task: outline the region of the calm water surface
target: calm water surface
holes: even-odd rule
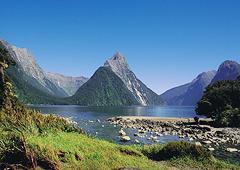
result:
[[[61,106],[57,105],[51,106],[53,105],[35,105],[31,107],[42,112],[42,113],[47,114],[52,113],[64,117],[69,118],[78,123],[79,126],[88,133],[96,137],[120,143],[118,135],[119,127],[116,127],[110,124],[106,121],[109,117],[120,116],[141,116],[164,117],[175,117],[190,118],[196,116],[196,114],[193,107],[181,107],[159,106],[139,106],[117,107],[86,107],[71,105],[65,105]],[[142,143],[153,143],[146,138],[152,134],[146,134],[149,135],[145,138],[141,138],[133,136],[136,131],[137,130],[125,129],[127,133],[132,139],[138,139]],[[159,143],[165,143],[169,141],[176,140],[180,140],[177,136],[173,136],[169,135],[167,136],[159,137]],[[127,143],[134,143],[134,140]]]

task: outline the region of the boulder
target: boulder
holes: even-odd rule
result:
[[[122,136],[126,136],[126,132],[122,131],[124,130],[122,129],[119,131],[119,135]]]
[[[123,142],[126,142],[131,140],[132,139],[128,136],[121,136],[120,140]]]
[[[139,140],[135,139],[135,141],[134,139],[135,143],[139,144],[141,142]]]
[[[211,147],[209,147],[208,150],[210,151],[214,151],[215,149]]]
[[[205,140],[207,141],[202,141],[203,144],[209,144],[213,143],[209,140]]]
[[[235,148],[227,148],[226,150],[229,152],[237,152],[239,150]]]
[[[197,146],[201,146],[203,145],[199,142],[195,142],[195,145]]]

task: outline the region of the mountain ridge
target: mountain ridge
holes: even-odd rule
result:
[[[223,62],[219,67],[215,77],[213,79],[211,83],[215,83],[216,81],[225,80],[235,80],[240,74],[240,64],[238,62],[230,60],[227,60]]]
[[[201,97],[206,87],[210,84],[213,77],[215,76],[216,72],[215,70],[211,70],[213,71],[203,72],[201,73],[194,79],[189,83],[183,84],[185,85],[178,86],[174,88],[168,90],[159,96],[166,102],[167,105],[175,105],[192,106],[196,104]]]
[[[64,103],[61,98],[69,96],[79,88],[82,84],[86,82],[86,81],[83,77],[82,81],[81,78],[76,78],[76,82],[72,81],[69,86],[70,89],[66,89],[66,87],[60,86],[57,82],[52,80],[47,74],[38,64],[36,60],[33,55],[29,52],[27,48],[19,48],[11,44],[4,40],[0,40],[1,44],[9,51],[9,53],[16,63],[16,65],[11,67],[7,71],[8,76],[12,79],[16,90],[19,97],[23,102],[28,103],[32,102],[39,104],[45,104],[52,103],[50,104],[59,103]],[[73,84],[77,84],[75,88]],[[70,78],[66,76],[66,79]]]
[[[130,68],[124,56],[119,52],[118,52],[115,54],[104,63],[104,67],[107,67],[111,69],[124,83],[128,89],[128,90],[132,92],[138,102],[142,105],[158,105],[162,104],[162,101],[157,94],[147,87],[143,82],[138,79],[134,73]]]
[[[122,80],[109,68],[107,67],[99,67],[88,81],[80,87],[76,93],[71,97],[67,98],[71,103],[80,105],[93,106],[108,106],[129,105],[137,105],[139,104],[132,94],[127,88],[124,84]]]

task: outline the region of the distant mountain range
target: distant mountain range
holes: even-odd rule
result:
[[[140,80],[136,76],[129,66],[125,58],[118,52],[105,62],[103,66],[99,67],[90,79],[82,76],[76,77],[67,76],[57,73],[52,73],[44,71],[37,63],[33,56],[27,49],[14,46],[1,39],[0,44],[5,47],[16,62],[16,66],[12,67],[7,70],[7,74],[12,80],[19,99],[24,103],[39,104],[70,104],[87,105],[102,106],[125,105],[160,105],[193,106],[200,100],[206,87],[210,84],[220,80],[232,80],[237,78],[240,74],[240,66],[237,62],[228,60],[224,62],[219,66],[218,71],[210,71],[201,73],[192,81],[183,85],[168,90],[160,95],[157,94],[150,89]]]
[[[74,77],[62,75],[63,74],[47,72],[46,74],[48,79],[52,82],[57,86],[63,89],[67,95],[67,96],[71,96],[74,95],[79,88],[80,87],[86,82],[88,81],[88,78],[82,76],[78,77]]]
[[[87,78],[81,77],[69,77],[62,75],[51,73],[46,72],[38,65],[33,56],[26,48],[19,48],[15,46],[11,45],[7,42],[1,39],[1,44],[5,46],[5,47],[9,52],[12,57],[16,62],[16,66],[10,68],[7,72],[8,76],[12,79],[15,86],[15,88],[20,99],[21,100],[26,103],[50,104],[55,103],[65,103],[61,98],[67,97],[71,95],[76,92],[76,91],[81,85],[87,81]]]
[[[236,77],[240,75],[240,64],[234,61],[227,60],[222,63],[219,67],[217,72],[215,71],[210,71],[202,73],[196,77],[193,81],[184,85],[173,88],[169,90],[168,90],[159,96],[166,102],[164,103],[168,105],[183,106],[194,106],[201,98],[205,89],[208,85],[220,80],[232,80],[238,78]]]

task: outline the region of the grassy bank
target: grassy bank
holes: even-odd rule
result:
[[[197,156],[195,157],[189,153],[189,149],[182,148],[177,144],[174,148],[181,153],[184,149],[184,154],[180,154],[179,157],[166,157],[167,159],[161,160],[165,153],[163,152],[167,147],[163,145],[142,146],[138,145],[128,146],[123,146],[102,140],[97,139],[90,137],[64,119],[51,115],[46,116],[34,111],[21,107],[19,107],[10,113],[1,112],[0,123],[1,138],[0,141],[0,154],[1,166],[17,167],[19,169],[91,169],[95,170],[102,169],[120,169],[126,167],[155,170],[160,169],[187,169],[191,168],[198,169],[240,169],[239,166],[230,164],[217,160],[211,156],[207,155],[205,160],[205,151],[194,147],[193,150],[197,149]],[[189,148],[194,146],[186,144]],[[173,150],[167,150],[168,154]]]
[[[14,99],[14,95],[9,95],[8,104],[0,110],[0,169],[45,169],[49,170],[68,169],[86,169],[93,170],[131,168],[135,168],[144,170],[179,169],[240,169],[240,166],[231,164],[217,160],[202,147],[187,143],[182,143],[176,142],[165,145],[139,146],[123,146],[102,140],[90,137],[68,120],[52,115],[44,115],[35,111],[28,109],[20,104]],[[9,93],[12,93],[10,85],[9,87]]]

